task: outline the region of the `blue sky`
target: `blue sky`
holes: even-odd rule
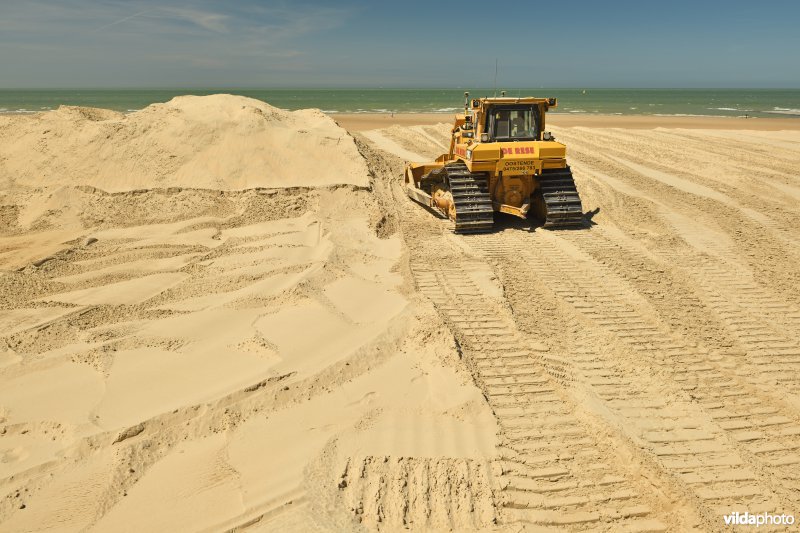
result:
[[[490,2],[463,1],[327,2],[231,0],[223,3],[205,0],[121,1],[96,0],[0,0],[0,88],[46,87],[426,87],[493,86],[495,58],[500,62],[499,84],[512,87],[800,87],[800,2],[794,1],[594,1]]]

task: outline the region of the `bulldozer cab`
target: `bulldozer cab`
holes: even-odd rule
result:
[[[538,140],[540,131],[540,119],[539,115],[540,110],[538,105],[494,105],[489,108],[484,131],[488,132],[491,140],[495,141]]]

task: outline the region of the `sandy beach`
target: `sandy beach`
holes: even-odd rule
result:
[[[580,113],[570,114],[553,111],[547,116],[548,124],[554,126],[571,127],[643,129],[665,128],[702,129],[761,130],[766,131],[800,130],[800,118],[754,118],[695,116],[615,115],[590,114]],[[453,114],[443,113],[397,113],[393,114],[377,113],[337,113],[329,115],[344,128],[352,132],[384,128],[392,126],[404,126],[431,125],[452,122]]]
[[[800,132],[800,119],[548,115],[554,135],[564,144],[591,226],[579,231],[546,231],[528,222],[499,216],[494,234],[453,235],[450,223],[409,200],[402,188],[402,167],[408,159],[425,161],[447,151],[450,115],[327,115],[317,110],[285,111],[243,96],[182,97],[129,114],[75,106],[27,116],[0,115],[0,532],[47,531],[717,531],[726,512],[800,512]]]

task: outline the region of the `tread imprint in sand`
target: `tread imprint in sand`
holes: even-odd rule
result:
[[[548,376],[540,362],[543,353],[522,338],[510,316],[484,296],[479,287],[464,277],[464,271],[458,268],[432,269],[423,263],[412,263],[411,267],[418,287],[433,303],[454,331],[461,344],[463,356],[473,369],[475,379],[496,415],[501,434],[497,465],[500,472],[500,498],[499,522],[504,523],[522,521],[541,525],[588,526],[612,522],[621,529],[658,531],[666,528],[643,495],[645,491],[632,482],[629,474],[608,462],[608,457],[592,437],[590,430],[573,415],[573,406],[562,395],[561,387]]]
[[[514,271],[514,258],[526,266],[525,275],[537,278],[552,289],[553,298],[564,302],[590,326],[588,334],[604,335],[610,342],[619,341],[661,375],[669,376],[673,382],[659,384],[683,392],[685,413],[676,412],[674,405],[667,406],[656,390],[651,391],[620,363],[622,358],[605,356],[579,347],[570,358],[583,375],[586,382],[608,406],[626,419],[626,424],[639,428],[642,441],[666,471],[690,485],[697,497],[718,514],[742,508],[778,511],[798,502],[797,481],[791,471],[800,460],[796,435],[800,426],[794,416],[755,391],[735,370],[740,362],[691,344],[661,322],[626,282],[609,269],[570,247],[563,239],[579,242],[582,250],[595,235],[575,235],[563,236],[521,234],[501,244],[485,237],[474,238],[474,244],[488,256],[503,259],[500,263],[508,271]],[[695,427],[681,427],[681,422],[688,414]],[[524,290],[524,284],[512,283],[506,291]],[[652,375],[654,384],[660,377]]]
[[[367,456],[349,458],[338,486],[343,496],[344,505],[359,523],[371,529],[398,528],[408,527],[421,530],[440,528],[444,525],[456,531],[485,529],[495,522],[494,504],[490,488],[488,467],[485,461],[462,458],[431,458],[409,457]]]

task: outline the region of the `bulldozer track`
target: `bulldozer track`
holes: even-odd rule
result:
[[[666,529],[652,501],[644,498],[641,489],[621,465],[608,462],[613,453],[597,443],[592,437],[592,430],[574,415],[574,406],[565,394],[562,387],[549,376],[541,362],[548,348],[532,344],[520,334],[508,312],[488,298],[474,282],[465,277],[463,268],[433,269],[425,262],[412,262],[411,267],[417,286],[432,301],[459,341],[464,358],[497,418],[500,434],[499,457],[496,464],[500,474],[500,521],[504,523],[523,521],[541,525],[584,527],[612,522],[622,529],[658,531]]]
[[[562,169],[547,169],[537,176],[546,212],[546,217],[544,223],[544,228],[577,227],[585,225],[581,200],[575,184],[571,170],[569,166]]]
[[[447,184],[452,195],[456,213],[456,218],[454,222],[454,233],[478,233],[492,231],[494,220],[492,204],[488,188],[488,178],[484,175],[471,173],[464,163],[449,164],[445,167]]]
[[[608,269],[572,249],[565,249],[559,238],[526,235],[500,245],[489,240],[473,241],[485,256],[503,259],[498,263],[505,273],[521,271],[512,261],[515,256],[527,266],[526,276],[538,278],[549,289],[551,298],[563,304],[576,316],[595,327],[590,330],[602,332],[604,342],[617,342],[673,379],[666,392],[677,393],[678,404],[688,411],[679,414],[674,400],[669,411],[660,402],[665,390],[644,390],[633,377],[636,368],[621,368],[619,354],[604,355],[596,349],[584,349],[578,342],[571,360],[582,379],[608,406],[626,419],[626,427],[639,428],[639,438],[667,472],[690,485],[700,500],[710,504],[714,514],[722,514],[744,504],[774,510],[789,502],[795,505],[800,501],[798,476],[792,472],[800,462],[796,437],[800,432],[796,411],[779,402],[768,402],[744,379],[734,371],[737,360],[686,342],[645,309],[625,282]],[[525,283],[512,283],[505,290],[524,294]],[[693,428],[681,428],[680,422],[693,420]],[[656,376],[649,376],[654,384],[659,380]]]

